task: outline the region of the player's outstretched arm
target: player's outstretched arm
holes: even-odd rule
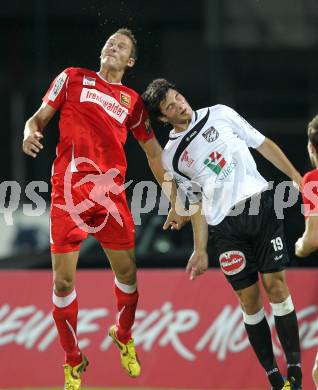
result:
[[[269,161],[275,166],[289,177],[297,186],[299,188],[301,187],[302,177],[284,153],[277,144],[268,138],[265,138],[265,140],[257,149],[260,154]]]
[[[145,142],[139,141],[139,143],[141,147],[145,153],[151,170],[156,179],[160,186],[162,186],[162,184],[165,180],[165,171],[163,168],[161,160],[162,147],[161,146],[155,137],[153,137]]]
[[[32,117],[27,120],[25,125],[23,142],[22,149],[26,154],[35,158],[39,152],[43,149],[43,145],[40,141],[43,137],[43,131],[46,126],[55,114],[56,110],[47,104],[43,102],[39,109]]]
[[[163,167],[161,158],[162,150],[161,146],[155,137],[145,142],[139,141],[139,143],[146,155],[148,160],[148,162],[153,174],[167,197],[171,203],[171,208],[167,217],[167,219],[163,227],[164,230],[166,230],[170,227],[172,229],[178,230],[182,228],[183,225],[189,221],[189,217],[180,211],[183,211],[182,203],[178,196],[177,188],[175,182],[171,176],[165,171]]]
[[[190,280],[194,280],[198,276],[204,273],[208,268],[208,256],[207,252],[208,232],[208,225],[205,218],[204,214],[202,212],[202,203],[191,204],[190,209],[196,208],[195,212],[192,210],[190,210],[191,216],[191,220],[193,232],[194,250],[189,260],[187,265],[186,270],[189,274]]]
[[[318,216],[313,215],[306,217],[306,222],[305,230],[302,237],[299,238],[295,244],[295,252],[296,256],[301,257],[307,257],[313,252],[318,250],[318,234],[317,236],[318,228]]]

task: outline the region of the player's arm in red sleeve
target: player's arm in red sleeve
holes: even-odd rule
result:
[[[169,228],[176,230],[180,230],[189,220],[189,217],[182,214],[178,213],[178,210],[183,210],[183,203],[179,198],[176,184],[172,177],[164,169],[162,163],[161,157],[162,149],[155,136],[146,142],[140,141],[138,142],[144,151],[147,157],[149,165],[157,181],[161,187],[167,197],[171,203],[171,208],[168,215],[163,228],[165,231]]]
[[[171,208],[175,211],[178,200],[177,193],[177,188],[175,183],[171,176],[167,174],[162,164],[161,153],[162,155],[162,148],[154,134],[151,126],[148,114],[140,98],[136,104],[135,116],[136,124],[131,126],[131,130],[134,136],[138,141],[141,147],[145,153],[151,170],[157,181],[162,188],[165,194],[171,203]],[[169,226],[173,224],[174,228],[180,229],[185,224],[184,217],[175,212],[175,218]]]
[[[67,83],[69,75],[69,70],[67,69],[57,76],[43,98],[43,102],[39,109],[26,122],[24,132],[24,136],[22,148],[25,153],[33,157],[36,157],[40,150],[44,148],[40,141],[43,137],[43,130],[52,118],[57,110],[62,106],[66,98]]]
[[[43,102],[41,106],[35,114],[30,118],[26,122],[24,132],[24,137],[22,146],[23,150],[26,154],[35,158],[39,152],[43,149],[43,145],[40,141],[43,137],[42,131],[48,123],[55,114],[56,110],[47,104]]]
[[[156,179],[160,186],[162,186],[165,180],[165,172],[162,165],[161,158],[161,154],[162,150],[161,146],[155,137],[154,137],[150,139],[144,142],[145,141],[139,141],[139,143],[141,147],[145,153],[151,170]]]
[[[180,230],[183,225],[189,221],[188,217],[178,213],[177,210],[183,210],[183,206],[177,206],[177,204],[182,204],[182,200],[179,200],[176,183],[168,173],[164,169],[162,163],[161,157],[162,149],[160,145],[154,136],[153,138],[145,142],[139,141],[140,145],[144,151],[147,157],[149,165],[157,181],[161,187],[167,197],[171,203],[171,209],[168,217],[164,225],[164,231],[170,227],[173,229]]]
[[[139,95],[132,114],[131,124],[130,129],[142,148],[146,155],[150,168],[156,179],[161,187],[164,180],[164,176],[165,172],[162,165],[161,158],[162,149],[161,146],[157,140],[152,129],[147,111],[146,110]]]
[[[302,185],[302,193],[304,206],[308,208],[305,211],[305,230],[302,236],[297,241],[295,245],[295,252],[296,256],[301,257],[307,257],[313,252],[318,250],[318,177],[313,181],[312,181],[310,173],[305,175],[303,184]]]

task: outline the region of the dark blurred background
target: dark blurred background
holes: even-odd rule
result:
[[[1,154],[1,180],[17,181],[23,187],[20,208],[13,215],[14,225],[8,225],[0,214],[0,267],[50,267],[48,216],[26,217],[22,211],[23,203],[31,203],[23,196],[25,187],[31,180],[50,180],[50,172],[58,136],[56,117],[45,130],[44,150],[35,161],[21,152],[24,122],[41,105],[41,99],[54,77],[66,67],[79,66],[99,70],[99,55],[106,38],[119,27],[128,27],[134,31],[139,45],[139,58],[135,68],[124,78],[127,85],[141,93],[153,78],[164,77],[175,83],[180,91],[185,94],[195,109],[219,103],[230,105],[259,130],[279,144],[303,175],[310,167],[306,147],[307,143],[306,124],[318,111],[317,97],[318,41],[318,2],[314,0],[201,0],[121,1],[73,0],[52,2],[39,0],[11,0],[0,8],[0,37],[2,57],[0,68],[2,131]],[[139,267],[184,266],[191,251],[191,230],[188,225],[182,232],[163,233],[161,227],[164,218],[155,211],[142,214],[142,224],[137,229],[137,255]],[[293,266],[318,266],[318,259],[315,254],[306,260],[296,260],[293,254],[295,241],[303,232],[304,224],[299,202],[286,211],[285,226]],[[128,161],[127,181],[153,180],[143,153],[134,139],[130,137],[126,146]],[[102,252],[93,239],[84,243],[80,263],[84,267],[101,267],[105,262]],[[254,153],[261,172],[266,179],[278,182],[287,179],[263,159]],[[154,124],[156,134],[162,146],[166,141],[168,128]],[[211,264],[215,266],[216,260],[210,247]],[[49,204],[49,192],[41,194]]]

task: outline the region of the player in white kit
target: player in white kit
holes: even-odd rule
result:
[[[268,184],[258,171],[249,148],[254,148],[298,185],[300,185],[302,178],[278,146],[255,129],[234,110],[224,105],[217,105],[194,111],[183,96],[166,79],[158,79],[151,82],[142,96],[150,115],[165,123],[170,123],[174,128],[170,131],[169,140],[164,149],[162,156],[164,168],[171,173],[179,186],[186,195],[189,201],[194,240],[194,251],[188,262],[187,268],[192,279],[204,272],[208,266],[207,246],[208,232],[217,252],[221,269],[238,296],[242,309],[245,326],[251,344],[259,361],[265,370],[273,389],[301,389],[301,359],[297,319],[285,276],[285,267],[289,260],[284,237],[283,221],[277,218],[274,208],[273,194],[268,189]],[[259,274],[272,307],[277,332],[286,357],[288,379],[284,381],[274,357],[270,330],[265,315],[259,287]],[[170,210],[165,226],[179,227],[176,221],[181,221],[175,210]]]

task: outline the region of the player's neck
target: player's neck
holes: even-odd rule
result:
[[[190,120],[188,121],[184,124],[176,124],[174,127],[175,132],[177,133],[182,132],[187,130],[190,122]]]
[[[124,75],[124,71],[120,71],[114,70],[105,69],[101,68],[98,73],[98,74],[101,78],[109,83],[117,83],[117,84],[121,83],[123,75]]]
[[[192,119],[192,115],[193,111],[191,111],[191,115],[190,116],[185,122],[172,125],[174,126],[174,128],[175,132],[179,133],[187,130]]]
[[[318,169],[318,154],[314,153],[313,153],[309,155],[311,164],[314,169]]]

